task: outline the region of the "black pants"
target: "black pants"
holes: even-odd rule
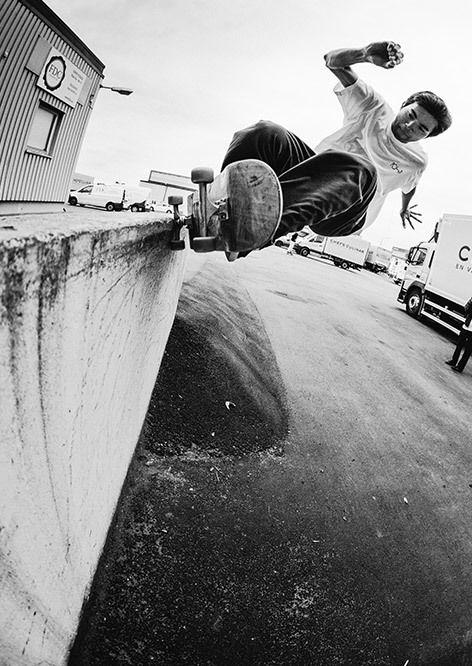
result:
[[[462,329],[460,332],[457,342],[456,348],[453,355],[452,360],[452,364],[456,366],[459,371],[462,372],[466,365],[471,355],[472,351],[472,334],[470,331],[466,331]],[[460,354],[463,349],[463,353],[462,357],[459,361]]]
[[[244,159],[259,159],[270,165],[280,179],[283,195],[283,215],[276,237],[298,230],[307,224],[317,233],[326,236],[347,236],[361,229],[365,221],[366,210],[375,193],[377,178],[375,167],[368,160],[340,151],[327,151],[316,155],[313,150],[295,135],[281,126],[269,121],[260,121],[254,125],[235,133],[224,160],[222,168],[233,162]]]

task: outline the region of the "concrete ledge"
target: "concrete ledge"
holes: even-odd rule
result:
[[[186,252],[172,253],[168,248],[171,223],[153,214],[82,212],[0,218],[0,507],[0,664],[64,664],[120,492],[139,435],[175,312],[183,275]]]
[[[45,203],[37,202],[20,202],[0,201],[0,216],[15,215],[43,214],[48,213],[63,213],[67,210],[65,204],[60,202],[49,202]]]

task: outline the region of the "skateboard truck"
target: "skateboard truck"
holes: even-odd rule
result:
[[[168,202],[173,208],[173,221],[172,238],[170,242],[170,248],[173,250],[181,250],[185,249],[185,241],[179,237],[181,230],[184,225],[184,221],[179,212],[179,207],[183,202],[183,197],[174,195],[168,197]]]
[[[212,169],[204,167],[194,168],[191,173],[191,179],[199,188],[188,197],[188,208],[185,215],[179,212],[179,207],[182,203],[182,197],[176,196],[168,197],[169,204],[173,206],[173,226],[170,247],[175,250],[184,249],[184,242],[180,237],[183,226],[188,227],[190,247],[196,252],[203,253],[218,251],[224,251],[228,260],[233,261],[237,258],[269,244],[280,222],[282,211],[282,196],[280,183],[275,173],[270,166],[259,160],[247,159],[230,163],[215,177]]]
[[[193,250],[201,253],[214,251],[216,248],[216,236],[208,235],[209,208],[208,201],[208,185],[214,181],[214,174],[212,168],[200,167],[192,169],[191,176],[191,181],[199,185],[199,199],[192,202],[192,209],[187,216],[182,216],[179,211],[179,207],[183,202],[182,196],[169,196],[168,203],[173,206],[173,234],[170,243],[171,250],[181,250],[185,248],[185,241],[180,239],[180,233],[183,226],[189,227],[190,245]],[[226,210],[221,212],[221,217],[227,216]]]
[[[193,223],[191,231],[190,242],[192,249],[197,252],[210,252],[216,250],[216,237],[208,234],[208,223],[209,219],[208,200],[208,185],[214,181],[214,171],[210,168],[200,167],[192,169],[191,176],[192,182],[199,185],[199,199],[192,213],[192,219]]]

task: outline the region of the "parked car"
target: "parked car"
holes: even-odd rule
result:
[[[172,206],[164,202],[152,201],[148,201],[146,204],[146,211],[152,212],[156,212],[168,214],[172,214],[173,212]]]
[[[144,212],[146,209],[146,203],[151,193],[151,190],[140,187],[126,186],[124,203],[123,208],[132,212]]]
[[[131,212],[146,212],[147,209],[145,200],[144,202],[138,202],[131,204],[127,209]]]

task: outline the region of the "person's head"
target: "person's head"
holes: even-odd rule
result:
[[[450,127],[452,120],[449,112],[443,100],[435,94],[429,91],[421,91],[413,94],[404,101],[391,126],[393,134],[400,142],[405,143],[415,141],[440,134]]]

